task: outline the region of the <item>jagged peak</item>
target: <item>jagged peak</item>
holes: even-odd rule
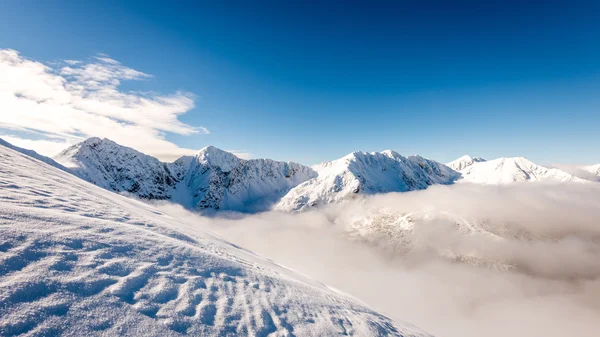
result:
[[[204,165],[215,166],[220,168],[224,171],[228,171],[244,160],[234,155],[233,153],[222,150],[214,146],[210,145],[203,148],[197,152],[195,156],[198,161]]]
[[[402,155],[395,151],[391,150],[383,150],[385,151],[377,152],[376,152],[355,151],[337,160],[343,159],[348,160],[366,158],[370,158],[374,157],[383,156],[394,159],[397,158],[402,157]],[[329,161],[331,162],[335,162],[336,160],[332,160],[334,161]]]
[[[90,147],[102,145],[105,146],[113,146],[125,148],[129,148],[129,147],[119,144],[107,138],[94,137],[90,137],[79,143],[75,145],[80,147],[85,145],[86,146],[92,146]]]
[[[467,168],[476,163],[485,162],[486,162],[486,160],[480,157],[473,157],[469,155],[465,154],[457,159],[450,162],[446,163],[446,165],[454,170],[459,171],[460,171]]]
[[[92,137],[88,138],[81,143],[90,144],[100,143],[104,141],[110,141],[106,138],[95,137]]]
[[[395,159],[403,157],[402,155],[395,151],[391,150],[388,149],[381,152],[380,153],[385,156],[391,158]]]
[[[98,149],[112,148],[132,153],[139,156],[155,158],[145,154],[130,147],[119,144],[107,138],[91,137],[66,149],[61,152],[53,158],[59,160],[64,160],[68,158],[74,157],[83,152],[89,151],[94,152]]]
[[[487,161],[481,157],[474,157],[467,154],[464,155],[449,163],[456,162],[480,162]]]

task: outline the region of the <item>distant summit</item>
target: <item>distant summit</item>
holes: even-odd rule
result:
[[[453,161],[446,164],[447,166],[456,171],[460,171],[466,168],[467,167],[479,162],[485,162],[486,160],[482,158],[478,157],[474,158],[468,155],[465,155]]]
[[[373,194],[389,192],[401,192],[424,189],[433,184],[450,184],[460,177],[458,173],[440,163],[417,156],[404,157],[396,152],[387,149],[387,151],[370,153],[362,152],[354,152],[337,160],[322,163],[315,168],[318,176],[303,183],[293,189],[277,204],[276,209],[287,211],[298,211],[308,207],[326,204],[350,198],[358,194]]]
[[[478,162],[473,163],[460,171],[462,178],[459,182],[467,182],[481,184],[505,184],[517,182],[532,182],[537,181],[560,182],[584,182],[585,180],[576,177],[564,171],[554,168],[547,168],[536,164],[523,157],[514,157],[512,158],[499,158],[494,160]]]

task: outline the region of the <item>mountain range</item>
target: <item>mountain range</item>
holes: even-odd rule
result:
[[[392,320],[350,296],[214,235],[192,220],[167,214],[152,205],[119,195],[78,178],[50,159],[2,142],[0,146],[0,306],[0,336],[342,336],[403,336],[426,337],[430,335],[407,323]],[[187,174],[208,179],[226,172],[233,177],[235,170],[247,170],[257,174],[255,165],[288,173],[289,177],[265,177],[265,181],[293,180],[296,174],[308,174],[313,171],[293,171],[295,167],[267,161],[242,161],[211,148],[183,161],[185,171],[172,172],[170,166],[108,141],[93,139],[67,151],[81,165],[76,173],[112,188],[125,188],[147,196],[166,197],[180,181],[187,183]],[[227,195],[237,183],[223,186]]]
[[[127,192],[146,199],[168,199],[193,209],[232,210],[246,212],[254,212],[266,209],[293,187],[316,176],[316,172],[308,167],[292,162],[287,163],[268,159],[241,159],[230,153],[211,146],[205,147],[192,156],[184,156],[171,163],[164,163],[155,158],[116,143],[107,139],[91,138],[62,151],[54,159],[70,169],[77,176],[104,188],[118,192]]]
[[[480,184],[501,184],[542,181],[559,183],[587,181],[561,170],[538,165],[522,157],[487,160],[466,155],[454,161],[444,164],[418,156],[405,157],[391,150],[379,152],[355,152],[336,160],[330,161],[311,167],[292,162],[284,162],[267,159],[254,159],[246,160],[212,146],[205,147],[192,156],[183,156],[170,164],[107,139],[90,138],[63,151],[52,159],[28,150],[28,154],[103,188],[116,192],[124,193],[151,200],[169,200],[180,204],[187,208],[203,211],[225,210],[252,213],[273,209],[281,211],[299,211],[364,195],[392,192],[404,192],[424,189],[435,184],[471,183]],[[600,170],[600,165],[586,167],[590,172]],[[13,145],[3,142],[6,147]]]

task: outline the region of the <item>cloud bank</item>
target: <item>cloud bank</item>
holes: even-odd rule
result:
[[[196,151],[182,148],[165,139],[165,132],[186,135],[208,133],[206,128],[187,125],[179,120],[179,116],[194,108],[194,97],[191,93],[179,92],[169,95],[123,91],[119,88],[123,80],[150,80],[151,75],[129,68],[102,54],[90,61],[66,60],[49,66],[23,57],[16,50],[4,49],[0,51],[0,127],[6,131],[0,136],[15,145],[34,149],[42,154],[52,156],[67,146],[92,136],[109,138],[119,143],[165,160],[170,160]]]
[[[169,204],[160,206],[164,212],[185,220],[192,232],[197,225],[209,229],[231,241],[350,294],[395,319],[408,321],[440,337],[596,336],[600,328],[600,223],[600,184],[551,185],[543,184],[519,184],[507,186],[483,186],[460,184],[451,186],[433,186],[423,191],[374,196],[299,214],[271,212],[249,216],[233,216],[229,218],[206,218]],[[411,223],[397,221],[411,213]]]

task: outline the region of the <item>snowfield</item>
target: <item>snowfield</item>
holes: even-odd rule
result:
[[[169,216],[146,204],[112,193],[22,153],[0,145],[0,336],[276,336],[430,336],[411,325],[392,321],[348,296],[226,241],[189,223]]]

